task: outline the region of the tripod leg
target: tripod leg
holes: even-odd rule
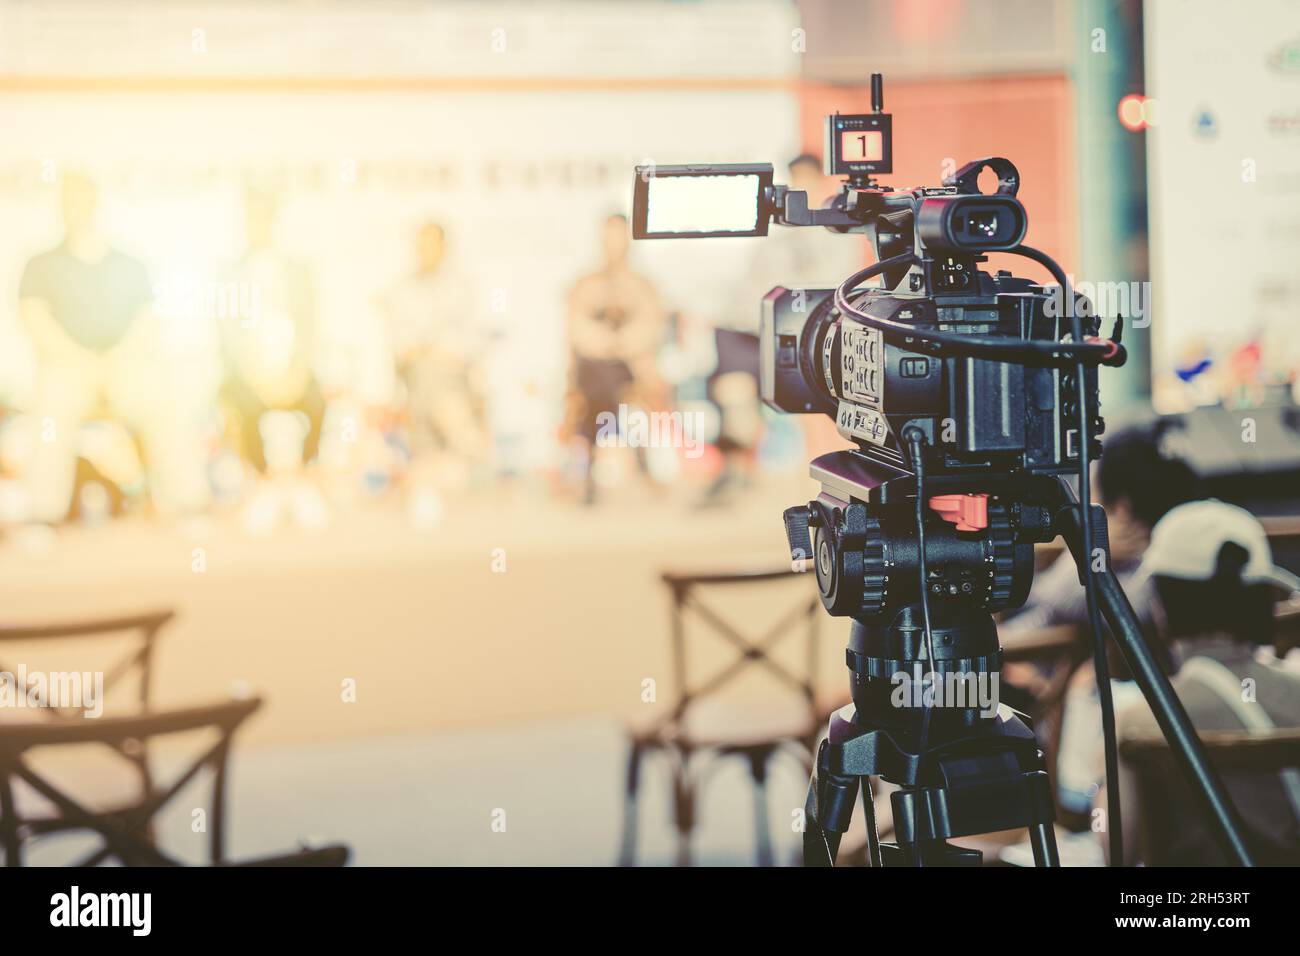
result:
[[[867,853],[868,865],[879,868],[883,865],[875,812],[874,796],[869,775],[861,778],[861,795],[863,803],[867,834]]]
[[[805,867],[833,867],[842,837],[848,828],[859,787],[859,777],[832,773],[829,764],[829,742],[824,740],[819,749],[816,769],[811,779],[809,793],[805,807],[805,825],[803,841]]]
[[[1060,863],[1058,850],[1053,825],[1049,823],[1040,823],[1029,827],[1029,837],[1036,867],[1059,867]]]

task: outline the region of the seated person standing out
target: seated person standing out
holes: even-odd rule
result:
[[[1172,682],[1197,731],[1267,731],[1300,727],[1300,677],[1257,653],[1272,638],[1273,604],[1278,594],[1300,589],[1300,579],[1274,566],[1264,529],[1248,511],[1212,499],[1185,504],[1170,511],[1155,527],[1137,579],[1151,582],[1157,597],[1155,611],[1161,635],[1169,642],[1176,672]],[[1126,847],[1154,852],[1160,865],[1227,865],[1196,797],[1180,774],[1158,779],[1159,794],[1146,793],[1147,806],[1139,807],[1135,767],[1120,763]],[[1300,772],[1289,770],[1276,774],[1225,774],[1225,784],[1241,816],[1258,863],[1300,863]],[[1144,702],[1117,713],[1118,738],[1158,736],[1159,728]]]
[[[80,446],[80,428],[88,418],[105,412],[124,423],[141,441],[148,468],[152,503],[162,514],[184,514],[200,508],[206,501],[207,487],[196,431],[169,375],[152,306],[153,291],[145,265],[111,246],[97,226],[98,191],[91,179],[73,172],[63,174],[60,188],[65,236],[58,246],[29,260],[21,276],[19,291],[20,318],[32,342],[37,363],[37,397],[32,410],[37,434],[29,478],[32,519],[54,524],[68,516]]]
[[[481,379],[490,344],[469,281],[447,261],[447,236],[442,225],[428,220],[416,232],[414,268],[389,288],[378,303],[385,320],[402,400],[410,417],[410,440],[416,471],[415,482],[421,493],[431,493],[432,477],[439,469],[445,474],[459,471],[459,481],[466,481],[474,467],[484,462],[491,442],[484,421]]]
[[[319,446],[325,403],[312,367],[315,334],[314,291],[310,271],[305,265],[280,253],[274,246],[274,228],[278,206],[273,195],[252,188],[245,195],[246,251],[227,273],[226,279],[250,290],[251,309],[220,316],[225,369],[222,397],[237,416],[242,453],[260,474],[268,470],[262,415],[273,410],[300,412],[305,418],[302,460],[311,461]]]
[[[328,517],[326,504],[312,483],[304,479],[304,466],[315,459],[319,448],[326,403],[313,367],[316,341],[315,293],[311,273],[306,265],[282,253],[275,245],[276,196],[256,188],[245,192],[246,251],[226,273],[225,280],[238,288],[240,308],[219,316],[225,370],[221,396],[237,427],[242,455],[263,480],[249,503],[245,519],[254,530],[266,530],[276,523],[284,491],[299,523],[313,528],[324,524]]]
[[[571,387],[578,406],[574,431],[586,446],[584,497],[589,504],[596,496],[591,464],[599,436],[597,420],[602,413],[617,415],[620,403],[654,404],[659,385],[654,356],[664,334],[664,316],[656,290],[650,280],[633,269],[628,259],[629,236],[627,218],[617,213],[606,218],[601,233],[603,261],[597,270],[580,278],[569,293],[567,326],[571,355]]]

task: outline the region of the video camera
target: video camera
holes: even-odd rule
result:
[[[1201,794],[1225,849],[1241,863],[1251,862],[1237,817],[1108,562],[1105,512],[1091,503],[1089,461],[1101,451],[1097,367],[1123,365],[1119,318],[1110,339],[1098,339],[1099,322],[1051,257],[1023,244],[1027,223],[1016,166],[997,156],[968,163],[938,186],[896,190],[877,185],[874,176],[892,172],[892,118],[883,111],[882,77],[872,75],[872,113],[826,117],[825,170],[845,183],[822,209],[809,209],[807,193],[773,183],[773,166],[762,164],[637,167],[632,235],[637,239],[766,235],[770,223],[868,235],[879,261],[845,278],[835,289],[775,287],[762,301],[760,337],[761,394],[768,405],[785,412],[825,412],[856,448],[822,455],[810,467],[822,490],[815,500],[785,510],[785,529],[796,570],[810,558],[827,612],[853,618],[846,654],[853,704],[835,713],[819,748],[805,808],[804,864],[832,865],[861,790],[871,865],[970,865],[980,852],[948,844],[953,837],[1027,827],[1036,864],[1059,865],[1044,755],[1021,715],[1001,704],[992,716],[960,696],[936,704],[948,682],[997,682],[1003,658],[992,613],[1024,604],[1034,575],[1034,544],[1064,537],[1085,588],[1104,738],[1111,862],[1122,863],[1117,750],[1102,614],[1189,779]],[[979,269],[991,251],[1018,254],[1046,268],[1058,286]],[[871,783],[876,776],[899,786],[891,796],[895,845],[876,839]],[[925,692],[920,707],[892,694],[899,677],[915,672]],[[981,193],[978,179],[987,168],[997,177],[996,191]]]
[[[1052,348],[1070,333],[1064,280],[1055,291],[1001,270],[992,276],[978,269],[989,251],[1018,251],[1027,229],[1027,215],[1017,197],[1020,175],[1011,161],[995,156],[966,164],[939,186],[897,190],[875,185],[874,176],[892,171],[892,117],[883,111],[880,75],[873,76],[873,113],[825,117],[825,172],[846,178],[840,192],[821,209],[809,209],[807,193],[774,184],[771,164],[637,166],[632,236],[637,239],[767,235],[769,223],[868,235],[879,260],[880,288],[856,288],[872,271],[863,269],[836,289],[775,287],[761,302],[760,383],[763,401],[780,412],[829,414],[866,459],[903,473],[912,471],[901,436],[914,427],[925,437],[928,470],[932,476],[1016,472],[1049,476],[1079,469],[1079,402],[1085,402],[1093,436],[1101,434],[1095,363],[1079,381],[1074,365],[1081,350],[1103,353],[1105,364],[1121,364],[1124,354],[1117,342],[1092,342]],[[1082,317],[1083,336],[1096,336],[1099,323],[1083,300],[1071,304]],[[986,168],[997,176],[996,193],[981,194],[978,179]]]

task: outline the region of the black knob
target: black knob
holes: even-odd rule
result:
[[[783,519],[792,561],[802,561],[810,558],[812,549],[809,529],[811,514],[811,510],[806,504],[786,509],[783,513]]]

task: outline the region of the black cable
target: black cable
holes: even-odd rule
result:
[[[1123,840],[1118,773],[1118,763],[1115,718],[1106,646],[1092,564],[1094,544],[1091,504],[1090,467],[1091,423],[1087,395],[1085,363],[1080,359],[1075,366],[1078,400],[1080,525],[1085,544],[1086,559],[1080,569],[1084,585],[1090,628],[1093,635],[1094,667],[1102,719],[1107,797],[1107,822],[1111,866],[1123,866]],[[1059,265],[1044,253],[1034,248],[1023,246],[1008,251],[1036,262],[1048,269],[1060,287],[1071,325],[1071,333],[1077,343],[1083,341],[1082,323],[1068,279]]]
[[[925,476],[923,460],[924,435],[919,428],[911,427],[905,430],[903,437],[907,442],[915,479],[916,516],[920,594],[926,653],[932,687],[938,679],[937,663],[935,659],[928,589],[928,569],[926,553],[924,483]],[[925,703],[920,740],[921,752],[927,746],[931,720],[933,697]]]
[[[1068,365],[1073,361],[1085,361],[1089,364],[1122,364],[1125,356],[1122,347],[1112,342],[1086,342],[1081,339],[1071,343],[1048,340],[991,337],[917,327],[890,319],[871,316],[857,309],[847,297],[862,282],[893,269],[911,265],[919,261],[914,253],[905,253],[875,263],[847,277],[835,290],[834,302],[841,313],[882,332],[886,339],[916,352],[926,345],[932,350],[954,355],[967,355],[1024,365]]]

